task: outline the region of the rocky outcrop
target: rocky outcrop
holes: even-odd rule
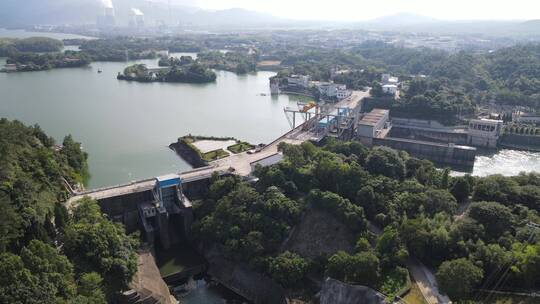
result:
[[[381,304],[385,303],[384,297],[371,288],[364,286],[347,284],[331,278],[327,278],[324,282],[319,295],[320,304],[333,304],[337,303],[344,304]]]

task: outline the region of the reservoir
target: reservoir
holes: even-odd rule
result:
[[[168,145],[179,137],[190,133],[195,135],[230,136],[257,144],[270,142],[290,128],[283,112],[283,106],[294,105],[298,97],[270,97],[268,79],[274,72],[261,72],[240,76],[229,72],[217,71],[217,82],[208,84],[137,83],[117,80],[116,75],[130,63],[98,62],[87,68],[61,69],[39,72],[0,74],[0,116],[20,120],[28,124],[38,124],[61,143],[63,136],[70,132],[81,143],[89,155],[89,168],[91,176],[88,187],[93,188],[190,169],[188,165],[169,149]],[[156,66],[157,60],[137,61]]]
[[[138,179],[191,169],[188,165],[167,147],[185,134],[216,136],[230,136],[256,144],[269,142],[291,128],[283,112],[284,106],[295,106],[300,97],[281,95],[277,97],[270,96],[268,80],[275,72],[259,72],[240,76],[226,71],[217,71],[216,83],[204,84],[140,83],[116,80],[116,75],[127,66],[136,62],[96,62],[85,68],[59,69],[48,71],[5,74],[0,72],[0,117],[19,120],[27,124],[38,124],[60,143],[65,134],[71,133],[83,146],[89,154],[89,168],[91,177],[87,188],[92,188],[123,183]],[[521,171],[540,171],[540,153],[506,150],[502,150],[497,153],[477,156],[473,174],[481,176],[498,173],[513,176]],[[25,32],[0,30],[0,36],[22,37],[33,36]],[[157,66],[157,59],[136,61],[151,66]],[[53,38],[71,38],[59,34]],[[6,61],[0,58],[0,66]]]

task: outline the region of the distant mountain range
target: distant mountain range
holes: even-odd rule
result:
[[[387,25],[391,24],[400,26],[401,25],[413,25],[431,23],[440,22],[440,20],[433,18],[421,15],[410,13],[403,12],[397,14],[379,17],[368,21],[365,23],[372,24]]]
[[[196,7],[179,5],[173,0],[169,11],[168,1],[152,0],[113,0],[116,21],[118,25],[127,25],[131,17],[132,8],[136,8],[143,12],[146,23],[152,25],[163,23],[170,24],[183,24],[201,26],[234,25],[239,26],[248,26],[283,23],[285,20],[263,13],[236,8],[223,10],[204,10]],[[0,26],[6,27],[36,25],[91,24],[95,24],[99,15],[103,15],[105,10],[101,0],[0,0]]]
[[[269,27],[310,28],[314,27],[351,28],[379,30],[429,32],[448,33],[479,33],[493,35],[533,35],[540,36],[540,20],[520,21],[449,21],[408,13],[401,13],[360,22],[350,22],[298,21],[279,18],[268,14],[237,8],[222,10],[204,10],[194,6],[186,6],[178,3],[190,3],[185,0],[180,1],[172,0],[170,8],[167,0],[112,0],[117,25],[127,25],[132,17],[132,8],[138,8],[144,15],[145,23],[149,25],[168,24],[178,24],[202,28],[254,28]],[[0,27],[12,27],[36,25],[95,24],[99,16],[103,15],[105,11],[102,0],[0,0]]]

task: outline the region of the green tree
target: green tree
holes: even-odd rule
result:
[[[445,291],[452,300],[457,301],[467,299],[477,284],[481,282],[483,278],[483,273],[482,269],[476,266],[470,261],[464,258],[457,259],[443,262],[438,269],[436,275],[437,281],[442,291]]]
[[[454,181],[451,187],[450,191],[455,198],[459,203],[463,203],[467,200],[470,195],[472,191],[471,186],[466,177],[457,177],[453,179]]]
[[[509,208],[496,202],[474,202],[469,209],[469,216],[484,226],[487,236],[492,239],[497,239],[505,232],[511,230],[514,220],[514,216]]]
[[[347,252],[339,251],[329,258],[327,266],[327,274],[334,278],[348,282],[362,285],[373,286],[377,284],[380,274],[379,259],[371,252],[361,252],[354,255],[349,255]]]
[[[71,302],[74,304],[103,304],[107,303],[105,296],[102,289],[103,288],[102,283],[103,279],[98,273],[92,272],[90,273],[85,273],[80,277],[77,290],[79,295]]]
[[[384,147],[374,147],[370,152],[366,160],[366,169],[372,174],[377,175],[379,174],[388,177],[396,179],[403,179],[405,176],[405,162],[398,153],[398,152],[392,149]]]
[[[126,234],[122,226],[112,223],[102,214],[97,202],[85,197],[74,210],[72,223],[66,228],[65,233],[63,250],[73,263],[79,273],[97,272],[103,277],[107,296],[126,289],[137,269],[137,256],[135,250],[137,246],[137,241]]]
[[[425,204],[425,210],[428,214],[433,215],[440,212],[445,212],[450,215],[453,215],[457,210],[457,200],[453,197],[451,193],[446,190],[428,189],[430,190],[426,191],[427,200]]]
[[[268,267],[270,275],[277,281],[284,286],[291,286],[298,285],[302,279],[305,275],[308,268],[308,263],[300,256],[298,254],[287,251],[274,258],[270,258]]]

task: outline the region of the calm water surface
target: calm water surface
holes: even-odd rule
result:
[[[0,72],[0,117],[20,120],[28,124],[39,124],[60,142],[64,135],[70,133],[81,142],[90,156],[89,163],[91,176],[89,188],[128,182],[132,180],[189,169],[188,165],[168,149],[168,145],[180,136],[190,133],[200,135],[231,136],[254,143],[267,143],[290,128],[283,112],[283,107],[294,105],[298,97],[269,97],[268,77],[274,76],[274,72],[260,72],[242,76],[218,70],[217,82],[209,84],[194,84],[142,83],[118,81],[115,75],[133,62],[125,63],[97,62],[86,68],[60,69],[48,71],[6,74]],[[472,174],[482,176],[493,174],[515,175],[522,171],[540,171],[540,153],[502,150],[493,155],[478,156]],[[44,33],[31,33],[20,31],[0,30],[0,36],[20,37],[33,36]],[[68,38],[74,35],[45,33],[55,38]],[[137,62],[157,66],[157,60],[143,60]],[[189,53],[177,53],[173,56],[190,55],[197,56]],[[0,65],[4,63],[5,59],[0,59]],[[104,73],[96,73],[99,68]]]

